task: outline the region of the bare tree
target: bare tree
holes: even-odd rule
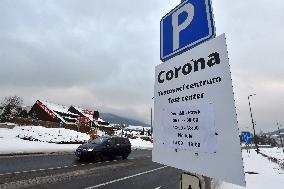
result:
[[[15,95],[13,96],[5,97],[1,104],[2,107],[3,105],[3,111],[1,115],[0,116],[0,120],[1,122],[8,121],[13,116],[17,115],[19,113],[19,109],[22,105],[23,103],[23,99],[20,97]]]
[[[16,95],[12,96],[5,97],[1,104],[5,109],[6,106],[10,106],[12,108],[10,109],[15,109],[22,106],[23,104],[23,99],[20,97]]]

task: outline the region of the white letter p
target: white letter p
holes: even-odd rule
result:
[[[179,48],[179,36],[180,32],[189,26],[193,19],[194,15],[194,7],[192,4],[188,3],[181,7],[180,9],[173,13],[172,18],[173,36],[173,49],[174,51]],[[185,12],[187,13],[187,17],[186,20],[179,25],[178,22],[178,18],[181,13],[182,13]]]

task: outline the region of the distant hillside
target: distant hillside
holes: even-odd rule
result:
[[[149,127],[150,125],[147,124],[140,121],[119,116],[109,113],[100,113],[100,117],[104,120],[110,123],[125,124],[139,126]]]

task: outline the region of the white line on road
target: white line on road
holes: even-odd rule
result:
[[[58,169],[67,168],[71,166],[75,167],[80,166],[89,165],[98,164],[96,163],[100,164],[103,162],[97,162],[95,163],[90,163],[84,164],[84,163],[77,165],[76,164],[74,165],[66,166],[68,165],[64,166],[60,167],[61,166],[56,167],[52,168],[54,167],[44,169],[40,168],[42,169],[33,170],[29,170],[19,171],[8,173],[1,173],[0,176],[2,176],[14,174],[19,174],[24,173],[35,172],[40,171],[51,170]],[[104,161],[108,163],[109,162],[111,161]],[[113,160],[114,162],[118,160]]]
[[[96,188],[107,185],[117,182],[131,178],[142,175],[153,172],[157,171],[161,169],[167,168],[169,166],[165,166],[161,167],[154,169],[143,172],[136,174],[128,176],[118,179],[107,182],[97,185],[86,188],[87,189],[91,189]]]

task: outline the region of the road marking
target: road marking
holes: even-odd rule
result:
[[[107,182],[97,185],[86,188],[84,189],[90,189],[97,188],[103,186],[104,186],[117,182],[131,178],[135,177],[149,173],[157,171],[168,167],[169,166],[165,166],[161,167],[154,169],[143,172],[136,174],[128,176],[118,179]]]
[[[54,167],[56,168],[51,167],[51,168],[42,169],[42,168],[37,170],[33,169],[35,170],[28,170],[20,171],[9,173],[4,173],[0,174],[0,176],[15,174],[27,173],[32,172],[42,171],[49,170],[59,169],[71,167],[69,166],[64,166],[60,167],[60,166],[58,167]],[[81,166],[87,165],[86,164],[82,164],[76,165],[77,164],[73,165],[70,165],[74,167]],[[93,162],[87,164],[88,165],[99,164],[104,163],[102,162],[91,163]],[[119,161],[117,160],[111,160],[114,162]],[[104,162],[108,163],[111,161],[106,161]],[[130,159],[136,159],[134,158],[127,158]]]
[[[35,169],[31,170],[18,171],[10,173],[4,173],[0,174],[0,176],[8,175],[15,174],[27,173],[32,172],[42,171],[49,170],[60,169],[64,168],[68,168],[70,166],[62,166],[64,167],[60,167],[52,168],[53,167],[44,169],[41,168],[36,170]],[[72,166],[76,166],[78,165],[74,165]]]
[[[156,188],[154,189],[160,189],[162,187],[160,186]]]

